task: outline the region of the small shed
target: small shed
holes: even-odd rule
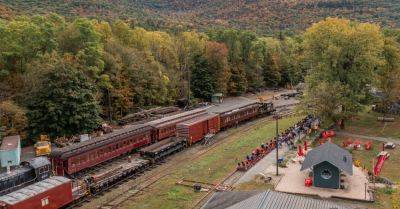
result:
[[[337,145],[330,142],[326,142],[325,144],[319,146],[308,152],[304,162],[302,163],[301,171],[311,168],[313,171],[313,186],[325,188],[340,189],[340,175],[342,171],[350,175],[353,175],[353,163],[352,156],[347,150],[343,149]]]
[[[10,136],[3,138],[2,143],[0,147],[0,163],[2,167],[16,166],[20,164],[21,146],[20,142],[20,138],[19,134],[14,136]]]
[[[216,93],[214,94],[213,94],[211,99],[212,103],[219,104],[221,104],[223,101],[223,94],[221,93]]]

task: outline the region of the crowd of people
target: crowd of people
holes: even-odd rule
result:
[[[319,125],[320,122],[318,118],[315,118],[311,115],[309,115],[303,119],[287,129],[278,136],[278,141],[276,137],[275,137],[268,142],[261,144],[261,146],[253,150],[251,154],[247,155],[244,161],[239,162],[237,165],[237,170],[247,170],[250,168],[260,160],[266,155],[275,149],[276,145],[282,147],[283,142],[291,149],[295,149],[295,145],[296,139],[300,139],[302,135],[310,133],[311,129]]]

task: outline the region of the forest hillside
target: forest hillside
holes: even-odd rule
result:
[[[356,20],[363,22],[367,21],[381,24],[387,26],[400,26],[400,2],[396,0],[287,0],[181,0],[93,0],[29,0],[0,0],[0,18],[6,18],[18,14],[41,14],[54,12],[70,18],[78,16],[107,20],[118,19],[130,20],[134,24],[150,29],[169,29],[173,30],[202,29],[213,27],[220,27],[252,30],[264,34],[271,33],[281,28],[288,30],[303,30],[319,21],[332,16]]]
[[[165,0],[88,0],[0,0],[0,135],[20,134],[24,138],[35,140],[43,133],[53,138],[91,132],[104,122],[115,123],[124,116],[140,109],[180,104],[193,104],[209,101],[213,94],[222,93],[226,96],[237,96],[249,92],[255,93],[267,88],[292,87],[303,81],[309,86],[305,91],[305,104],[323,104],[314,106],[313,113],[332,120],[354,114],[371,101],[368,87],[375,86],[384,92],[386,96],[381,102],[383,107],[389,106],[399,98],[400,78],[400,31],[398,27],[399,3],[392,0],[369,1],[363,0],[335,0],[331,1],[307,0],[278,1],[266,0],[183,0],[179,1]],[[339,106],[344,108],[343,115],[332,114],[331,110]],[[285,33],[277,33],[281,28]]]

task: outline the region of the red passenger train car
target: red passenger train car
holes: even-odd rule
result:
[[[216,134],[220,129],[220,120],[219,115],[209,113],[209,114],[202,115],[187,121],[177,124],[177,137],[182,137],[187,139],[188,140],[188,144],[190,145],[199,141],[203,139],[205,135],[210,134],[208,133]]]
[[[16,191],[2,196],[0,196],[0,209],[57,209],[67,205],[73,201],[72,188],[72,184],[70,179],[60,176],[54,176]]]
[[[257,104],[251,104],[234,110],[225,112],[220,114],[221,128],[224,128],[236,125],[240,123],[241,122],[257,117],[259,113],[259,105]]]
[[[54,149],[51,154],[52,164],[54,170],[57,175],[66,175],[64,174],[72,175],[82,170],[96,165],[114,158],[126,153],[128,153],[135,149],[151,144],[152,127],[145,125],[133,125],[113,132],[87,141],[71,145],[66,147]]]
[[[249,120],[256,117],[260,114],[260,105],[257,101],[253,100],[243,97],[238,97],[234,98],[226,98],[223,103],[212,105],[208,110],[208,112],[220,115],[220,124],[221,130],[238,124],[244,121]]]
[[[153,126],[153,142],[160,141],[167,138],[171,137],[176,136],[176,125],[181,122],[192,119],[193,118],[202,115],[207,114],[206,109],[202,108],[201,109],[197,109],[170,116],[156,120],[152,121],[148,123],[152,128]]]

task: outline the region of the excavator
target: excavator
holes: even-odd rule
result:
[[[50,139],[48,135],[40,135],[39,139],[40,140],[36,142],[34,146],[35,148],[35,152],[36,156],[46,156],[50,154],[51,152],[51,144]]]

